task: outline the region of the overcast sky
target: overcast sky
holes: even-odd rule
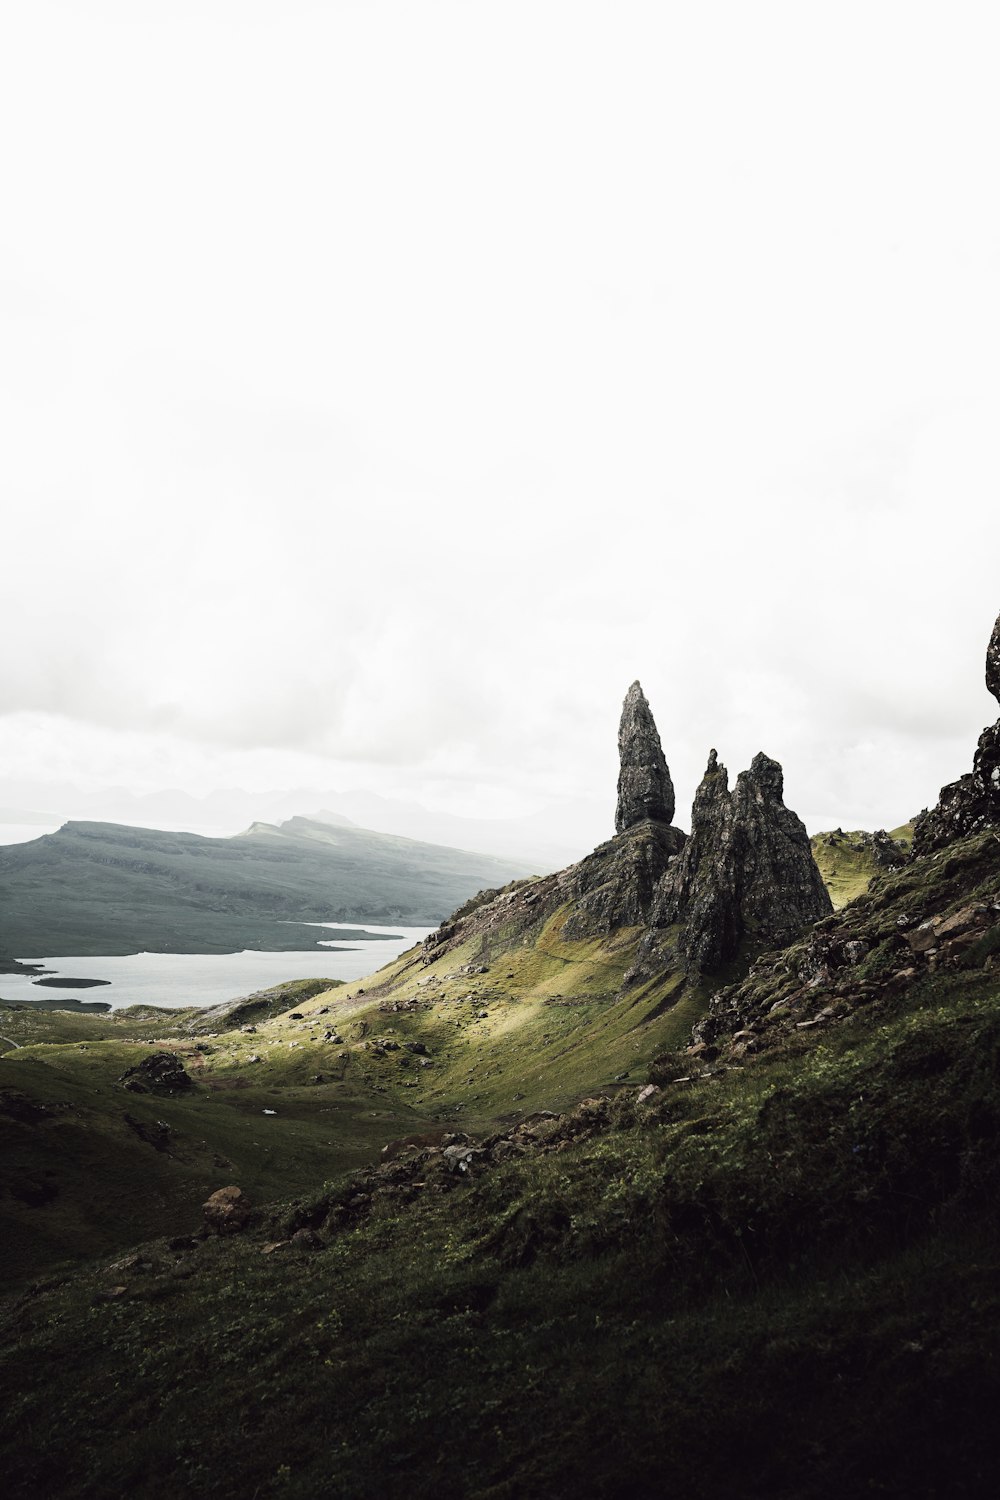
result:
[[[844,3],[414,0],[33,0],[3,8],[0,65],[4,629],[0,684],[0,804],[69,780],[86,789],[359,787],[468,816],[511,816],[574,797],[614,801],[617,717],[629,682],[643,680],[676,782],[682,824],[711,746],[735,774],[762,748],[785,765],[786,799],[812,827],[892,826],[935,798],[940,784],[969,768],[978,731],[998,713],[983,685],[983,655],[1000,603],[1000,218],[996,11],[992,4]]]

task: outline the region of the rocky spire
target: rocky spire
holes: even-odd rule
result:
[[[739,775],[733,796],[733,821],[737,831],[741,920],[745,933],[775,939],[793,936],[832,911],[832,902],[815,860],[804,823],[783,803],[783,772],[780,764],[759,752],[748,770]]]
[[[919,855],[931,852],[956,839],[966,837],[988,827],[1000,828],[1000,718],[996,723],[986,728],[980,737],[971,773],[942,788],[937,806],[932,810],[923,812],[915,821],[913,852]],[[987,650],[985,669],[986,688],[1000,704],[1000,617],[997,618]]]
[[[692,970],[712,970],[720,961],[720,955],[730,956],[739,945],[738,904],[734,882],[734,866],[731,856],[732,830],[732,800],[728,783],[728,773],[712,748],[704,776],[696,792],[692,810],[692,834],[664,878],[659,905],[654,918],[658,926],[683,925],[678,946]]]
[[[833,909],[830,898],[814,860],[805,826],[783,803],[783,768],[764,754],[757,754],[749,770],[741,774],[730,794],[727,773],[713,749],[692,810],[692,835],[664,878],[654,920],[660,925],[680,924],[679,946],[691,970],[712,973],[736,956],[743,939],[763,940],[769,943],[788,941]]]
[[[674,789],[653,718],[639,681],[634,681],[624,701],[618,736],[620,763],[615,830],[620,833],[648,819],[671,825],[675,808]]]
[[[1000,703],[1000,616],[998,616],[987,650],[985,679],[987,688],[994,698]]]

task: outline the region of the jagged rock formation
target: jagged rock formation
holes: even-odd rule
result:
[[[529,940],[529,934],[565,907],[561,936],[568,941],[607,936],[624,929],[645,928],[628,983],[680,966],[693,974],[713,973],[737,955],[745,938],[780,945],[834,909],[802,823],[783,803],[782,766],[760,753],[730,793],[727,773],[713,749],[693,806],[691,837],[667,821],[674,811],[674,791],[655,725],[638,681],[625,698],[620,735],[621,763],[616,835],[576,865],[545,879],[518,883],[502,891],[483,892],[424,941],[422,962],[429,965],[476,934],[487,952],[494,933],[505,942]]]
[[[933,861],[877,876],[868,893],[813,927],[797,945],[759,957],[746,978],[715,992],[705,1015],[694,1025],[689,1053],[711,1063],[721,1050],[726,1061],[784,1044],[795,1034],[832,1026],[860,1009],[874,1010],[929,974],[995,971],[1000,963],[1000,875],[992,836],[987,832],[962,842],[947,861]]]
[[[609,933],[618,928],[648,925],[660,881],[685,844],[686,834],[671,825],[675,807],[674,789],[652,713],[638,680],[630,686],[624,701],[618,736],[620,759],[615,837],[560,876],[560,894],[575,904],[565,926],[566,937],[575,938]]]
[[[137,1065],[126,1070],[118,1079],[127,1091],[138,1093],[171,1094],[193,1088],[193,1082],[177,1054],[165,1051],[150,1054]]]
[[[922,813],[914,822],[914,853],[919,856],[934,851],[957,839],[967,837],[989,827],[1000,827],[1000,718],[996,723],[986,728],[980,736],[972,770],[957,781],[942,788],[937,806],[932,811]],[[987,689],[1000,703],[1000,617],[998,617],[987,649],[985,678]]]
[[[692,833],[676,865],[663,882],[654,921],[660,927],[682,922],[681,952],[694,969],[711,969],[735,952],[739,939],[735,860],[732,853],[733,812],[726,768],[711,750],[706,771],[695,795],[692,811]]]
[[[618,834],[648,819],[670,826],[675,812],[675,793],[655,723],[640,683],[636,680],[629,689],[624,701],[618,736],[620,767],[615,827]]]
[[[998,616],[987,650],[985,679],[987,688],[994,698],[1000,701],[1000,616]]]
[[[741,773],[731,794],[728,787],[728,775],[713,749],[692,810],[692,834],[674,867],[665,873],[653,921],[662,926],[681,923],[680,950],[690,969],[711,974],[735,956],[745,937],[779,943],[791,940],[809,925],[832,912],[832,904],[813,855],[804,825],[784,804],[782,766],[760,752],[748,771]]]
[[[609,933],[618,928],[648,925],[661,880],[675,858],[685,846],[686,836],[680,829],[655,821],[648,820],[610,840],[565,873],[560,882],[560,895],[574,901],[574,907],[565,924],[564,933],[569,939]]]

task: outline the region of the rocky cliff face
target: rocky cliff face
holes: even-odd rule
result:
[[[692,809],[692,833],[674,868],[663,879],[653,920],[657,927],[683,923],[679,950],[694,969],[710,969],[734,952],[739,942],[738,900],[733,842],[733,808],[726,769],[712,749],[703,779],[697,790]]]
[[[748,771],[741,773],[731,794],[727,774],[713,750],[693,807],[691,837],[673,866],[663,877],[654,916],[657,925],[682,924],[679,948],[690,969],[711,974],[733,958],[746,937],[781,944],[833,910],[830,898],[814,859],[804,824],[784,805],[782,766],[762,753],[757,755]]]
[[[565,937],[574,938],[608,934],[619,928],[649,925],[660,881],[685,844],[686,837],[682,830],[653,820],[646,820],[602,845],[578,864],[566,871],[560,882],[561,898],[573,900],[574,906],[564,926]]]
[[[963,838],[991,827],[1000,828],[1000,718],[996,723],[986,728],[980,737],[971,772],[941,789],[938,806],[916,818],[914,832],[914,854],[922,855],[938,849],[958,838]],[[998,617],[987,650],[985,676],[987,689],[1000,703],[1000,617]]]
[[[624,702],[619,731],[620,768],[615,828],[619,834],[648,819],[670,826],[675,810],[675,793],[655,723],[640,683],[632,683]]]

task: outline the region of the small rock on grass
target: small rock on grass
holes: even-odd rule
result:
[[[249,1200],[238,1186],[232,1185],[217,1189],[202,1206],[207,1229],[217,1234],[238,1233],[246,1227],[251,1211]]]

